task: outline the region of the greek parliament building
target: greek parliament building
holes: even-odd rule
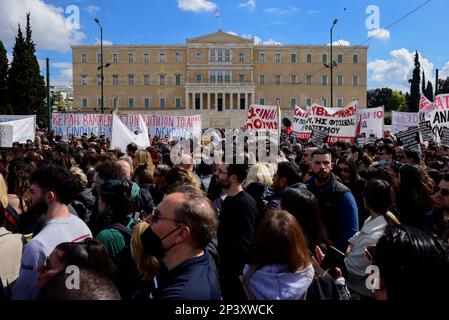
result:
[[[243,126],[249,104],[280,105],[284,116],[292,116],[296,104],[303,107],[318,103],[330,107],[330,69],[323,66],[330,63],[330,45],[255,45],[252,40],[219,31],[215,33],[189,39],[185,45],[103,45],[104,61],[104,108],[106,114],[114,110],[119,113],[142,113],[188,115],[203,114],[203,127],[238,127]],[[334,107],[345,106],[357,98],[360,107],[366,107],[367,73],[367,46],[333,46],[333,59],[337,64],[333,69]],[[97,113],[101,111],[101,54],[99,45],[79,45],[72,47],[74,102],[72,112]]]

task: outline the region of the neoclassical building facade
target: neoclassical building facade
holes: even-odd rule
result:
[[[115,110],[122,113],[145,113],[151,111],[157,113],[198,113],[223,117],[232,113],[243,114],[250,104],[280,105],[287,113],[291,112],[295,105],[305,107],[314,103],[330,106],[330,70],[326,65],[330,65],[330,45],[255,45],[252,40],[219,31],[215,33],[189,39],[182,45],[103,45],[104,78],[103,82],[105,114]],[[333,61],[337,62],[333,70],[333,107],[341,107],[357,99],[361,108],[366,107],[367,73],[367,46],[333,46]],[[100,111],[101,102],[100,45],[78,45],[72,47],[74,102],[73,112],[91,113]]]

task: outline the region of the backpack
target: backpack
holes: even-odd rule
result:
[[[16,233],[18,229],[19,225],[19,221],[20,217],[12,206],[8,204],[8,205],[5,209],[1,204],[0,208],[3,212],[4,217],[3,226],[9,231],[13,233]]]
[[[327,270],[322,269],[321,267],[314,264],[315,275],[307,291],[306,295],[305,300],[310,301],[335,300],[350,300],[350,294],[346,286],[347,285],[338,284],[330,274]]]
[[[111,225],[106,229],[114,229],[120,232],[124,238],[125,244],[125,248],[120,252],[120,256],[121,266],[117,265],[118,271],[117,287],[123,299],[130,299],[135,289],[140,278],[140,273],[137,268],[136,264],[131,254],[131,243],[132,231],[130,231],[128,227],[120,223],[115,223]],[[133,220],[132,228],[135,225]]]

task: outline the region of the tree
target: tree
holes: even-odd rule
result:
[[[425,97],[431,101],[435,100],[434,99],[434,92],[432,83],[429,81],[428,80],[427,86],[424,92]]]
[[[448,79],[439,79],[438,86],[438,94],[448,94],[449,92],[449,77],[446,78]]]
[[[0,114],[11,114],[12,112],[11,105],[9,104],[8,89],[7,85],[8,69],[8,63],[7,52],[1,40],[0,42]]]
[[[411,112],[417,112],[419,111],[420,89],[420,68],[419,55],[417,50],[415,53],[414,65],[414,69],[412,75],[412,79],[409,80],[410,86],[410,93],[408,101],[407,99],[408,110]]]
[[[403,96],[401,92],[394,91],[388,99],[387,105],[388,105],[390,110],[400,111],[404,110],[406,104],[406,100],[404,96]]]
[[[423,70],[422,72],[422,86],[421,90],[422,94],[424,94],[426,90],[425,74]]]
[[[391,95],[393,92],[393,90],[389,88],[380,88],[378,89],[368,90],[367,95],[367,100],[368,108],[383,106],[385,106],[385,111],[390,111],[388,103],[388,99]]]
[[[45,104],[46,92],[44,79],[40,72],[40,68],[35,53],[35,45],[32,40],[32,34],[30,22],[30,13],[27,14],[26,38],[24,38],[20,25],[18,27],[18,32],[13,50],[13,59],[11,67],[9,71],[7,84],[9,93],[9,98],[15,114],[37,114],[38,120],[43,122],[45,126],[48,122],[48,117],[45,108]]]

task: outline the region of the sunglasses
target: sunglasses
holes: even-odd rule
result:
[[[162,217],[161,212],[156,209],[155,209],[150,216],[151,216],[151,221],[152,223],[156,223],[160,220],[164,220],[171,221],[179,223],[183,223],[182,221],[174,219]]]
[[[449,196],[449,190],[447,189],[437,188],[437,192],[441,192],[441,195],[447,197],[445,196]]]

